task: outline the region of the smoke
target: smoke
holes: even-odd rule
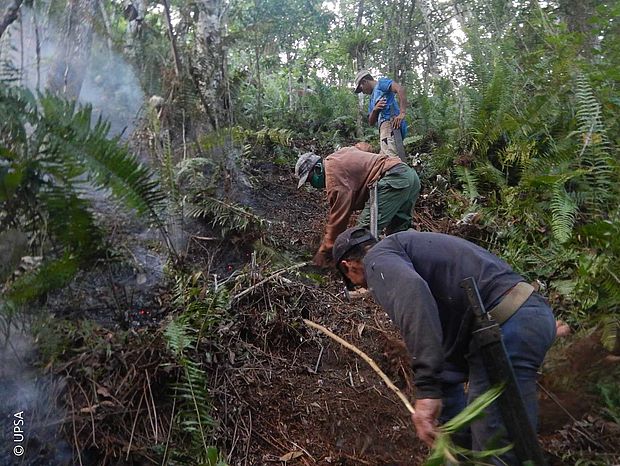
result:
[[[8,325],[5,319],[1,319],[2,335],[0,342],[0,416],[1,427],[0,444],[0,464],[5,465],[13,464],[63,466],[72,464],[73,453],[70,445],[64,439],[60,431],[65,411],[56,405],[64,386],[63,380],[49,376],[43,376],[31,367],[30,361],[34,356],[33,344],[27,326],[18,326],[14,323]]]
[[[131,65],[120,55],[108,47],[107,41],[97,34],[93,33],[91,53],[86,63],[72,63],[76,67],[86,67],[85,76],[78,99],[79,103],[92,105],[94,118],[100,116],[111,123],[111,134],[116,135],[122,133],[126,136],[132,133],[139,112],[145,99],[140,83]],[[22,4],[20,21],[13,23],[7,32],[9,39],[8,56],[13,67],[20,72],[17,82],[33,91],[44,91],[56,57],[61,56],[58,52],[61,41],[60,28],[47,18]],[[40,52],[36,54],[38,45]]]

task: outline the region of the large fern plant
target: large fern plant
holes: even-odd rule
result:
[[[119,138],[109,138],[109,123],[93,118],[91,106],[80,106],[51,94],[35,95],[22,88],[2,86],[0,90],[0,179],[0,231],[15,230],[28,237],[32,249],[47,258],[43,267],[32,276],[21,278],[12,288],[9,297],[32,297],[32,290],[39,294],[53,287],[61,286],[77,268],[87,263],[103,248],[102,236],[93,216],[90,200],[83,194],[93,189],[109,193],[123,205],[159,223],[159,211],[164,195],[150,169],[146,167],[120,143]],[[63,280],[50,280],[49,271],[54,269]],[[28,285],[31,291],[25,290],[18,285]]]

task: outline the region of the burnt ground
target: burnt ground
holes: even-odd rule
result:
[[[207,375],[215,422],[210,443],[217,445],[230,465],[421,465],[429,451],[417,440],[407,410],[364,361],[332,340],[304,325],[302,318],[314,320],[367,353],[408,397],[413,398],[408,356],[397,331],[382,310],[368,297],[348,302],[337,275],[308,266],[288,269],[293,264],[310,260],[321,240],[327,209],[324,194],[310,188],[296,189],[296,180],[289,165],[253,160],[244,167],[249,182],[232,186],[229,199],[247,206],[267,221],[267,231],[233,234],[221,240],[206,222],[188,222],[179,241],[184,253],[183,269],[231,284],[233,300],[227,316],[213,328],[210,339],[196,353]],[[74,461],[36,464],[75,464],[75,450],[82,450],[81,464],[159,464],[152,452],[154,445],[165,445],[173,408],[169,395],[162,388],[178,379],[178,370],[160,335],[173,313],[171,285],[164,280],[165,252],[156,233],[103,203],[100,214],[115,219],[107,229],[115,236],[116,256],[77,277],[67,289],[50,296],[46,305],[55,315],[71,319],[96,318],[102,327],[89,334],[70,327],[70,347],[52,369],[70,387],[63,396],[68,413],[63,429],[74,450]],[[605,378],[618,381],[618,361],[603,351],[598,334],[578,334],[556,343],[543,370],[541,400],[541,440],[553,465],[586,464],[620,464],[619,430],[604,409],[596,384]],[[415,228],[455,234],[475,241],[485,235],[474,219],[465,223],[446,217],[446,192],[426,189],[419,200],[414,220]],[[253,251],[256,255],[255,266],[249,266]]]
[[[245,324],[228,346],[244,356],[215,371],[212,388],[221,424],[216,434],[216,439],[224,444],[231,465],[281,464],[319,465],[421,465],[428,450],[417,440],[407,411],[368,365],[350,351],[327,337],[305,327],[300,318],[308,318],[321,324],[367,353],[408,397],[413,397],[406,349],[386,315],[369,297],[349,302],[345,299],[338,276],[305,268],[298,272],[285,274],[256,289],[233,307],[233,311],[246,315]],[[541,382],[545,390],[541,396],[541,439],[552,464],[574,464],[581,454],[595,464],[619,464],[618,426],[602,416],[595,386],[602,374],[619,374],[617,361],[609,358],[596,335],[585,337],[570,337],[552,352]],[[256,213],[274,221],[270,236],[277,250],[308,260],[320,242],[327,207],[323,196],[312,188],[298,190],[289,168],[266,164],[257,173],[259,184],[254,197]],[[417,228],[452,233],[474,240],[482,234],[474,223],[461,225],[445,216],[444,196],[437,192],[420,198],[414,221]]]

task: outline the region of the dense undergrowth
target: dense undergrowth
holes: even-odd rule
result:
[[[109,125],[92,117],[92,110],[48,94],[37,95],[8,84],[0,89],[0,229],[4,257],[0,267],[3,295],[0,305],[5,329],[31,303],[70,282],[77,272],[105,258],[109,245],[85,194],[87,185],[98,188],[166,233],[175,219],[197,218],[228,248],[255,253],[246,265],[223,281],[209,270],[199,270],[167,241],[171,256],[165,274],[171,291],[165,303],[167,318],[156,327],[112,332],[89,322],[43,317],[34,324],[42,365],[73,381],[66,404],[90,407],[75,425],[66,426],[68,437],[100,459],[154,455],[172,464],[224,464],[206,371],[219,358],[232,357],[224,342],[247,316],[232,312],[236,294],[309,253],[306,243],[284,255],[272,237],[273,226],[242,196],[248,174],[269,163],[292,171],[297,153],[310,149],[325,156],[335,148],[361,139],[376,142],[377,129],[357,126],[357,99],[347,88],[327,85],[317,78],[304,81],[311,91],[297,97],[293,107],[285,92],[289,75],[265,73],[261,99],[252,85],[239,85],[232,107],[237,125],[207,133],[196,123],[192,141],[185,141],[185,118],[201,120],[196,97],[182,92],[164,120],[151,108],[141,129],[149,141],[142,149],[149,163],[143,165],[119,139],[108,138]],[[620,348],[620,171],[619,160],[618,37],[608,19],[617,13],[618,5],[593,19],[603,39],[595,60],[583,54],[583,39],[540,11],[532,10],[523,28],[496,41],[481,42],[471,29],[463,52],[468,64],[449,77],[409,85],[411,133],[404,143],[423,181],[423,195],[441,195],[445,216],[454,222],[472,214],[477,232],[474,239],[501,256],[530,280],[538,280],[559,315],[577,329],[600,327],[605,347],[617,353]],[[597,384],[608,421],[618,422],[620,402],[611,379]],[[14,273],[23,257],[41,257],[40,262],[25,273]],[[256,320],[262,326],[276,325],[279,313],[266,313]],[[287,305],[295,309],[302,295],[286,288]],[[95,419],[103,438],[88,429]],[[309,274],[303,280],[322,280],[320,276]],[[297,331],[286,322],[286,332]]]

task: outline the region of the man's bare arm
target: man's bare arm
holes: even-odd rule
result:
[[[396,82],[392,82],[390,89],[395,93],[399,105],[400,111],[399,115],[395,116],[393,120],[393,127],[399,129],[405,117],[408,104],[405,88]]]
[[[385,107],[386,105],[386,99],[387,98],[383,97],[376,102],[375,106],[369,115],[368,119],[369,125],[374,126],[377,122],[379,114]]]

